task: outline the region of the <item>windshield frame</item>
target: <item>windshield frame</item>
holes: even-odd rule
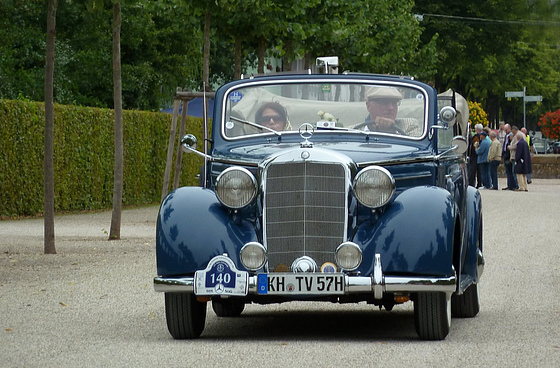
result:
[[[292,130],[279,132],[269,130],[258,133],[235,136],[228,136],[226,129],[227,110],[230,102],[229,97],[232,92],[248,88],[258,88],[270,86],[293,85],[299,85],[306,84],[310,85],[327,84],[349,85],[354,84],[362,86],[371,85],[410,89],[418,92],[423,100],[423,117],[422,134],[418,136],[410,136],[372,131],[356,130],[348,126],[342,129],[329,129],[316,131],[319,133],[332,133],[341,134],[382,136],[417,141],[425,139],[429,128],[430,99],[431,95],[425,85],[420,82],[388,76],[384,78],[375,78],[371,76],[360,77],[344,75],[333,75],[329,76],[315,75],[303,76],[299,75],[295,78],[279,77],[263,77],[236,81],[224,86],[220,103],[214,107],[221,110],[214,116],[219,116],[220,131],[221,139],[228,141],[237,141],[259,137],[270,140],[271,137],[278,138],[286,136],[299,135],[298,130],[299,126],[292,126]],[[360,101],[364,104],[364,118],[368,115],[364,101]]]

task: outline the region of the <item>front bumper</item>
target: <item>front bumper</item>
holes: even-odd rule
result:
[[[381,256],[377,253],[374,260],[374,271],[372,276],[355,276],[345,275],[344,282],[344,295],[359,294],[373,294],[374,299],[382,299],[385,293],[403,293],[426,292],[443,292],[449,295],[456,291],[457,285],[456,275],[445,277],[434,277],[384,276],[381,265]],[[165,292],[169,293],[178,292],[185,292],[194,293],[194,277],[190,276],[186,277],[154,277],[154,288],[156,292]],[[259,295],[257,291],[257,276],[249,276],[248,281],[248,294],[253,295]],[[291,295],[287,293],[286,296]]]

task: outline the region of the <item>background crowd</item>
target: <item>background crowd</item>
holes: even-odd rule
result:
[[[535,151],[531,139],[525,128],[520,128],[501,122],[498,131],[494,131],[477,123],[470,137],[469,148],[468,180],[470,185],[482,190],[498,190],[498,167],[503,162],[506,175],[507,185],[501,190],[523,191],[528,192],[528,184],[531,184],[531,176],[532,168],[531,159]]]

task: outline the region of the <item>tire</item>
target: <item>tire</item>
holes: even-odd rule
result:
[[[478,283],[473,283],[463,293],[462,295],[453,295],[451,299],[451,308],[452,316],[463,318],[470,318],[474,317],[478,314],[480,309]],[[479,228],[478,243],[477,247],[482,253],[483,243],[483,238],[482,233],[483,229],[482,216],[479,217]],[[480,278],[479,274],[476,278]]]
[[[472,284],[466,289],[462,295],[453,295],[451,301],[451,312],[454,317],[466,318],[470,318],[475,317],[478,313],[480,309],[479,299],[478,284]]]
[[[165,293],[165,308],[167,324],[168,329],[171,335],[175,339],[194,339],[199,337],[204,329],[206,317],[207,302],[198,302],[194,293]]]
[[[240,300],[230,299],[212,299],[212,308],[218,317],[238,317],[243,312],[245,305],[244,301]]]
[[[424,340],[443,340],[448,334],[450,330],[451,320],[451,301],[447,299],[446,294],[439,292],[426,292],[424,293],[418,293],[414,305],[414,318],[416,331],[420,338]]]

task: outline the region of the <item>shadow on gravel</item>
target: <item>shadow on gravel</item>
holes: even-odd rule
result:
[[[233,318],[217,317],[209,324],[207,320],[207,326],[200,339],[204,340],[269,341],[280,340],[285,341],[308,340],[327,341],[392,340],[405,341],[418,340],[414,327],[413,312],[405,310],[388,312],[384,310],[380,311],[373,305],[371,311],[360,310],[356,311],[345,310],[341,311],[281,311],[265,312],[255,311],[243,314],[239,317]],[[213,313],[210,307],[208,313]]]

